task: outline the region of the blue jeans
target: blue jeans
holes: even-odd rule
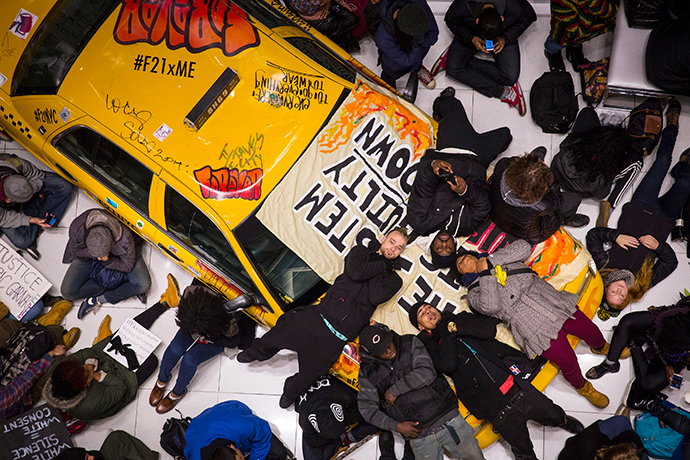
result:
[[[188,385],[194,376],[200,364],[218,355],[223,352],[224,347],[213,344],[204,344],[198,343],[194,344],[194,340],[188,332],[180,328],[176,335],[166,349],[162,358],[158,378],[158,380],[164,383],[169,381],[173,369],[177,363],[182,358],[177,380],[172,392],[176,395],[181,396],[185,392]]]
[[[45,178],[42,188],[27,202],[20,206],[20,212],[32,217],[37,217],[44,218],[47,213],[53,214],[59,221],[62,218],[69,203],[74,189],[73,185],[55,173],[49,172],[45,172]],[[35,224],[29,224],[31,225],[14,228],[1,228],[10,241],[19,249],[24,249],[28,247],[35,241],[39,227]]]
[[[446,64],[446,72],[448,76],[470,87],[488,97],[500,98],[506,86],[510,87],[517,81],[520,73],[520,50],[517,42],[506,45],[500,53],[493,55],[493,61],[475,58],[475,54],[479,52],[474,45],[468,46],[453,38],[448,52]]]
[[[555,54],[561,52],[559,51],[566,47],[564,45],[560,45],[554,42],[551,36],[552,35],[549,35],[546,40],[544,46],[546,51],[550,54]]]
[[[149,290],[151,283],[150,274],[143,259],[140,255],[136,261],[133,269],[128,274],[128,281],[116,288],[108,291],[90,278],[91,259],[76,259],[72,261],[66,273],[61,286],[61,291],[62,295],[65,299],[74,301],[75,299],[94,297],[103,294],[108,303],[114,304],[126,299],[145,293]]]
[[[652,166],[641,181],[634,194],[632,200],[659,210],[675,221],[680,215],[682,209],[690,193],[690,164],[686,162],[680,162],[675,165],[672,171],[675,181],[671,188],[663,196],[659,197],[661,186],[669,169],[672,159],[672,154],[678,132],[676,126],[667,126],[663,131],[656,158]]]
[[[410,444],[415,455],[415,460],[443,460],[444,452],[444,448],[448,453],[450,458],[454,459],[473,460],[484,460],[483,454],[474,435],[473,428],[459,415],[448,422],[444,424],[442,429],[436,433],[428,435],[422,438],[411,439]]]
[[[39,299],[23,317],[20,321],[25,323],[34,319],[40,315],[44,309],[44,305],[43,301]],[[8,317],[12,319],[17,320],[17,319],[12,313],[8,313]]]

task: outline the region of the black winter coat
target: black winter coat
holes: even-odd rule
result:
[[[650,254],[657,258],[652,270],[650,288],[660,282],[672,273],[678,265],[678,261],[674,251],[666,241],[669,234],[674,225],[674,221],[659,211],[637,202],[631,202],[624,205],[617,229],[612,229],[605,227],[595,227],[588,231],[586,238],[586,244],[589,251],[598,268],[628,269],[635,275],[642,266],[646,257]],[[655,237],[660,243],[655,252],[641,244],[636,248],[623,249],[614,242],[621,233],[637,237],[649,234]],[[605,252],[604,247],[608,242],[612,248]]]
[[[512,393],[504,394],[499,390],[505,379],[498,382],[491,376],[481,362],[466,345],[483,357],[505,371],[506,378],[511,372],[510,367],[515,365],[516,373],[514,382],[519,386],[531,385],[530,380],[532,376],[532,361],[522,352],[494,339],[496,332],[496,325],[499,321],[494,318],[463,312],[457,315],[445,313],[433,333],[423,332],[417,335],[425,345],[438,372],[449,375],[453,379],[457,397],[477,419],[491,419],[504,410]],[[450,321],[456,322],[457,332],[449,333],[446,326]]]
[[[555,181],[551,186],[551,190],[538,202],[522,207],[509,204],[510,199],[518,199],[510,190],[505,194],[501,192],[501,180],[512,159],[504,158],[497,162],[492,176],[487,186],[492,208],[490,214],[493,222],[507,232],[519,239],[524,239],[533,245],[545,240],[555,233],[562,224],[563,219],[560,210],[563,200],[560,188]]]
[[[445,22],[455,37],[464,45],[473,47],[472,40],[475,36],[481,36],[476,20],[485,1],[455,0],[448,9],[445,18]],[[525,0],[493,0],[489,2],[495,6],[504,19],[504,27],[499,36],[505,39],[506,45],[517,42],[520,35],[537,19],[535,11],[529,2]]]
[[[419,235],[427,235],[439,230],[447,230],[456,237],[471,235],[488,216],[491,206],[488,195],[484,187],[486,180],[486,169],[474,153],[454,153],[432,150],[427,150],[420,163],[410,194],[408,209],[408,222]],[[449,162],[455,174],[462,177],[468,185],[464,194],[460,195],[453,191],[447,183],[434,173],[431,163],[437,159]]]
[[[344,272],[335,279],[333,286],[329,289],[320,303],[316,307],[318,312],[332,325],[349,340],[353,340],[368,322],[378,305],[390,300],[393,296],[402,286],[402,280],[399,275],[389,268],[392,264],[381,255],[376,253],[380,246],[379,242],[372,242],[368,248],[360,245],[353,247],[345,259]]]
[[[688,25],[689,15],[676,20],[663,23],[653,29],[648,39],[645,57],[646,76],[651,82],[670,93],[690,96],[690,29]]]

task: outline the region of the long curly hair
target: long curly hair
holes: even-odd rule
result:
[[[203,288],[197,288],[187,293],[180,301],[177,312],[176,323],[180,328],[190,333],[194,332],[210,339],[222,337],[229,327],[231,319],[231,315],[226,312],[224,308],[225,299]]]
[[[576,170],[582,174],[589,181],[593,181],[602,176],[607,182],[611,182],[624,167],[628,158],[632,153],[632,139],[621,126],[599,126],[586,132],[569,134],[560,145],[561,152],[567,156]]]
[[[633,302],[636,302],[641,299],[648,290],[649,290],[652,276],[652,272],[655,261],[654,256],[648,254],[642,266],[635,275],[635,280],[633,285],[628,289],[628,293],[622,304],[614,307],[621,310]],[[599,270],[602,278],[615,270],[610,268],[606,268]]]
[[[54,396],[66,399],[71,399],[75,397],[86,388],[87,380],[87,375],[85,367],[73,359],[65,359],[56,365],[51,376],[52,382],[52,392]]]
[[[671,308],[658,315],[654,326],[649,332],[651,342],[658,353],[667,357],[671,362],[680,362],[685,360],[690,349],[690,297],[685,297],[675,305],[683,308]]]

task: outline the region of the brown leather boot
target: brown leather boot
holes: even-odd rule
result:
[[[57,325],[61,322],[64,317],[72,308],[73,304],[72,302],[62,298],[51,305],[50,310],[46,313],[42,315],[37,318],[37,322],[45,326],[52,325]]]
[[[106,315],[99,326],[97,334],[93,341],[93,345],[94,345],[112,334],[110,327],[109,328],[111,319],[110,315]]]
[[[608,355],[608,353],[610,349],[610,343],[606,342],[603,348],[597,349],[590,347],[590,349],[593,354],[602,355]],[[629,357],[630,357],[630,349],[627,347],[625,347],[620,356],[619,359],[625,359]]]
[[[156,407],[160,403],[164,396],[166,383],[161,382],[157,379],[152,390],[149,398],[149,402],[152,407]]]
[[[591,403],[595,406],[599,408],[606,408],[609,404],[609,398],[605,395],[593,388],[592,383],[586,380],[584,386],[576,390],[578,393],[583,396]]]
[[[173,409],[177,404],[184,396],[186,394],[186,390],[181,396],[174,395],[171,391],[160,401],[156,407],[156,412],[160,414],[166,413]]]
[[[168,274],[167,277],[168,285],[165,292],[161,296],[160,302],[166,302],[170,308],[174,308],[178,306],[181,298],[179,287],[177,281],[172,274]]]

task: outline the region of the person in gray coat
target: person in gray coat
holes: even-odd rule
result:
[[[594,405],[602,409],[609,404],[608,398],[593,388],[584,378],[575,354],[567,339],[567,333],[582,339],[594,350],[603,353],[607,350],[608,344],[599,329],[577,306],[578,296],[565,291],[558,291],[529,268],[524,262],[532,252],[532,246],[524,240],[518,240],[490,255],[474,253],[463,249],[459,251],[454,270],[458,281],[468,288],[468,301],[473,309],[483,314],[493,316],[505,322],[510,329],[516,342],[528,356],[542,355],[560,368],[566,380]]]
[[[55,226],[62,217],[70,201],[74,186],[55,173],[42,171],[35,167],[31,162],[24,160],[13,154],[0,154],[0,229],[18,249],[24,249],[33,258],[37,260],[41,257],[36,244],[39,228],[49,228]]]
[[[137,296],[142,303],[146,303],[145,293],[149,290],[151,283],[150,275],[141,254],[141,240],[136,238],[133,232],[113,216],[103,209],[90,209],[74,219],[69,229],[69,238],[63,258],[63,263],[71,263],[61,285],[62,297],[73,301],[80,298],[84,298],[77,315],[79,319],[106,302],[114,304],[131,297]]]

